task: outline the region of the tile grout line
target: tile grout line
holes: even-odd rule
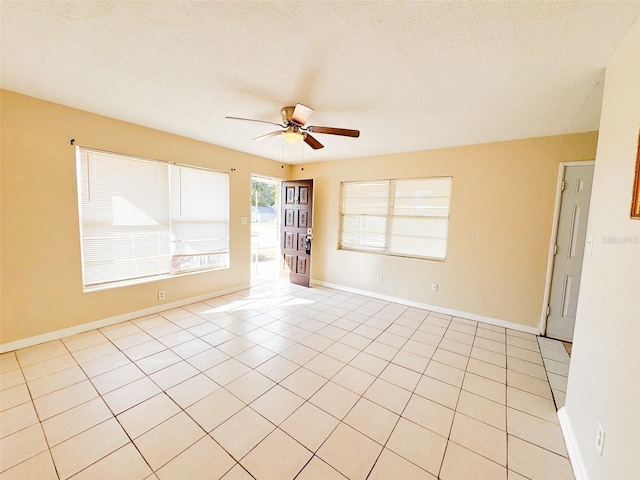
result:
[[[17,354],[14,353],[20,372],[24,380],[25,388],[26,388],[35,414],[38,421],[39,429],[46,444],[48,456],[50,459],[58,479],[61,477],[57,466],[54,460],[49,441],[46,435],[39,412],[35,407],[34,399],[26,377],[24,371],[22,364]],[[45,452],[43,451],[32,456],[5,470],[5,472]],[[21,431],[34,425],[31,425],[20,430]]]
[[[217,331],[224,330],[229,332],[235,337],[217,345],[213,345],[205,341],[209,345],[209,347],[217,350],[219,346],[239,338],[239,337],[251,342],[253,345],[250,348],[253,348],[254,346],[261,346],[264,341],[256,342],[249,340],[243,336],[258,329],[264,328],[266,326],[278,321],[287,324],[290,327],[280,332],[274,332],[270,330],[274,335],[293,342],[292,345],[278,352],[274,352],[272,349],[270,352],[273,353],[274,355],[263,361],[254,365],[243,364],[250,369],[239,377],[224,385],[220,385],[214,381],[218,388],[215,390],[222,389],[240,400],[244,406],[243,408],[249,407],[253,411],[262,416],[251,404],[266,394],[276,386],[280,386],[286,389],[281,383],[296,372],[303,368],[312,360],[322,354],[329,348],[337,343],[339,343],[350,348],[355,348],[346,343],[341,342],[344,338],[352,333],[356,335],[361,335],[355,331],[364,325],[368,325],[369,328],[375,328],[380,331],[375,337],[371,338],[367,336],[364,336],[369,342],[361,348],[356,348],[357,352],[354,357],[345,362],[342,359],[338,359],[334,357],[330,357],[342,363],[340,369],[328,377],[320,375],[324,380],[323,385],[308,397],[307,399],[303,398],[304,402],[277,425],[268,419],[265,419],[273,425],[275,426],[275,429],[281,429],[278,427],[303,406],[306,403],[311,403],[312,405],[315,405],[309,401],[321,389],[331,381],[342,388],[354,393],[358,396],[356,401],[342,417],[341,419],[337,419],[338,421],[336,426],[315,451],[311,457],[298,473],[298,475],[315,456],[316,454],[336,430],[342,423],[368,438],[371,438],[345,422],[346,418],[375,382],[378,380],[382,380],[386,382],[389,382],[382,377],[383,373],[392,365],[407,370],[409,372],[414,372],[419,375],[418,380],[411,391],[407,390],[411,393],[401,412],[398,414],[391,412],[399,416],[387,437],[385,443],[382,445],[382,448],[378,454],[369,471],[369,476],[379,460],[380,456],[383,453],[401,418],[406,418],[402,416],[406,410],[409,404],[414,395],[419,395],[422,398],[425,398],[415,392],[422,378],[426,376],[430,378],[433,378],[436,380],[441,381],[434,377],[431,377],[425,373],[429,366],[432,362],[440,363],[433,359],[433,356],[439,349],[459,355],[460,353],[456,351],[453,345],[445,345],[442,344],[448,332],[465,333],[455,329],[450,329],[455,317],[451,317],[450,315],[448,320],[448,326],[440,337],[438,343],[435,347],[433,353],[429,357],[424,357],[427,361],[421,371],[418,371],[411,367],[396,363],[394,361],[401,351],[412,352],[403,349],[413,337],[419,331],[420,327],[425,324],[430,312],[420,322],[415,328],[412,327],[406,327],[405,325],[400,325],[406,328],[410,328],[412,332],[409,336],[400,335],[394,332],[388,330],[395,325],[399,325],[396,322],[404,316],[403,314],[408,312],[410,309],[404,306],[401,313],[393,314],[395,317],[392,321],[385,321],[387,324],[384,329],[381,329],[374,327],[367,322],[373,319],[384,321],[374,316],[384,311],[388,306],[401,305],[393,302],[372,302],[378,305],[378,308],[375,313],[368,314],[368,317],[359,321],[348,320],[358,324],[350,330],[345,330],[347,333],[337,340],[331,337],[327,337],[321,333],[318,332],[324,328],[334,325],[338,320],[345,319],[345,321],[351,312],[356,312],[360,308],[371,303],[371,301],[359,304],[354,304],[354,308],[350,310],[348,309],[329,323],[323,322],[325,324],[320,329],[308,329],[304,327],[300,327],[299,324],[300,322],[290,322],[281,320],[295,313],[290,312],[280,317],[280,319],[277,318],[274,320],[266,324],[260,325],[251,322],[251,319],[257,315],[251,317],[246,317],[230,314],[235,317],[236,321],[226,326],[239,325],[241,322],[246,322],[251,324],[256,327],[248,331],[242,333],[236,333],[235,331],[228,330],[213,321],[209,320],[208,318],[200,317],[200,315],[196,313],[190,312],[193,315],[202,318],[203,320],[219,327]],[[236,396],[229,390],[227,390],[227,386],[234,381],[254,371],[261,375],[263,374],[257,370],[261,366],[276,357],[287,359],[288,361],[292,361],[281,355],[285,351],[299,345],[314,351],[314,355],[307,360],[303,361],[302,364],[296,362],[296,369],[289,373],[278,381],[274,381],[274,384],[265,391],[263,392],[257,398],[253,399],[248,403]],[[358,356],[363,353],[369,353],[364,350],[374,343],[378,343],[394,349],[394,354],[388,359],[372,355],[377,358],[387,363],[382,370],[377,375],[374,375],[373,381],[369,385],[362,393],[352,390],[351,387],[345,387],[336,382],[333,382],[333,379],[348,366],[351,366],[359,371],[366,374],[371,374],[368,372],[350,364]],[[177,405],[179,412],[153,427],[154,428],[174,417],[182,412],[186,413],[187,417],[197,424],[202,431],[206,433],[195,442],[184,449],[186,449],[177,454],[162,465],[165,465],[182,454],[185,451],[192,447],[196,443],[206,436],[212,438],[209,432],[206,432],[206,430],[198,424],[198,422],[187,413],[185,410],[194,404],[207,397],[206,396],[187,406],[184,408],[178,404],[167,392],[168,389],[182,384],[191,378],[195,378],[192,376],[183,380],[175,385],[172,385],[171,387],[164,388],[151,378],[152,373],[156,373],[172,366],[173,365],[183,362],[189,365],[193,365],[189,362],[189,358],[196,356],[198,353],[185,356],[179,355],[180,359],[177,362],[165,365],[161,369],[148,374],[143,370],[143,378],[145,377],[152,381],[151,382],[161,390],[157,394],[164,394],[167,395],[175,405]],[[111,338],[106,337],[106,335],[100,331],[100,329],[96,329],[96,331],[106,338],[106,343],[111,343],[116,349],[118,351],[125,355],[130,365],[134,365],[137,369],[142,369],[137,363],[145,359],[162,352],[173,352],[173,348],[193,340],[182,342],[172,346],[170,346],[160,340],[165,337],[174,333],[189,332],[189,327],[185,327],[175,322],[178,320],[171,320],[170,318],[163,316],[161,312],[157,315],[166,321],[180,329],[179,331],[158,336],[150,335],[152,338],[140,344],[150,343],[154,340],[161,344],[163,348],[159,352],[154,352],[133,360],[124,350],[126,350],[117,346]],[[478,337],[478,322],[473,322],[474,323],[473,343],[470,346],[469,354],[466,355],[465,367],[463,370],[462,384],[464,384],[464,380],[469,372],[468,370],[471,359],[475,357],[472,357],[474,347],[489,352],[493,351],[479,346],[476,347],[476,340],[483,337]],[[301,342],[316,334],[326,338],[332,342],[329,346],[319,349],[313,347],[310,347]],[[306,321],[327,312],[328,310],[333,310],[335,308],[342,308],[338,306],[343,305],[344,303],[349,303],[348,301],[349,299],[358,297],[354,295],[345,297],[348,299],[339,301],[336,299],[337,303],[327,302],[327,305],[331,305],[328,309],[320,310],[315,314],[312,317],[310,313],[304,313],[301,316],[307,319],[305,321]],[[66,343],[62,342],[65,348],[75,362],[76,366],[78,366],[86,376],[84,381],[89,380],[94,390],[96,389],[95,385],[93,384],[93,378],[109,372],[112,372],[118,368],[122,367],[116,367],[101,373],[90,378],[84,367],[77,360],[73,352],[70,351]],[[462,385],[458,388],[458,394],[457,394],[456,403],[453,412],[454,412],[451,426],[449,427],[449,435],[446,437],[447,443],[445,445],[445,450],[440,462],[440,468],[439,471],[441,471],[446,453],[448,442],[451,441],[449,438],[451,436],[451,432],[453,428],[453,424],[455,420],[455,415],[456,415],[460,400]],[[280,334],[289,330],[290,328],[299,328],[302,329],[309,333],[298,340]],[[398,347],[394,344],[385,343],[380,338],[384,333],[389,333],[403,338],[402,344]],[[124,427],[110,406],[107,404],[109,411],[112,413],[110,418],[116,418],[118,424],[125,432],[130,443],[131,442],[148,465],[148,461],[137,448],[137,446]],[[123,413],[156,396],[156,394],[129,407],[122,412]],[[27,381],[21,369],[22,376],[25,378],[26,389],[27,388],[32,403],[35,402]],[[240,296],[241,293],[250,291],[251,289],[233,294],[230,294],[230,297],[235,297],[242,300],[244,297]],[[194,367],[198,372],[196,375],[206,374],[204,372],[213,366],[203,370],[199,367]],[[138,380],[134,380],[106,393],[110,393],[133,383]],[[323,300],[317,300],[320,302],[335,296],[341,295],[341,293],[335,293],[325,297],[323,295]],[[243,456],[243,458],[260,445],[263,439]],[[228,359],[236,359],[238,355],[249,349],[246,349],[239,353],[233,354]],[[278,306],[271,306],[264,314],[268,315],[268,311],[281,307],[279,303]],[[505,328],[505,350],[507,345],[508,335]],[[243,468],[242,464],[238,460],[230,470],[239,465]],[[85,350],[98,345],[93,345],[80,349],[75,352]],[[466,343],[449,338],[448,341],[459,342],[462,345]],[[101,398],[104,403],[103,394],[97,392],[98,398]],[[505,397],[508,384],[505,378],[504,388],[505,388]],[[395,383],[391,383],[395,387],[405,389],[403,387]],[[315,406],[331,416],[332,414],[325,411],[324,408]],[[491,362],[484,362],[484,361],[476,358],[477,361],[493,365]],[[251,303],[257,303],[257,300],[248,302],[244,306],[250,305]],[[452,368],[458,368],[447,363],[442,364]],[[149,335],[148,331],[144,329],[140,329],[140,333],[143,332]],[[282,431],[291,438],[298,443],[300,443],[286,432]],[[68,388],[67,386],[59,388],[53,392]],[[379,405],[377,402],[372,402],[382,408],[386,409],[383,405]],[[39,415],[37,416],[42,430],[42,422],[40,419]],[[226,452],[226,449],[216,441],[217,444]],[[42,432],[49,447],[47,436]],[[89,400],[86,402],[71,408],[75,408],[92,400]],[[224,363],[226,360],[215,364],[214,366]],[[537,395],[525,390],[522,390],[532,395]],[[89,466],[86,467],[83,470],[102,459],[97,460]],[[405,317],[407,320],[415,320],[409,317]],[[505,416],[507,411],[507,407],[505,403]],[[18,366],[22,369],[21,363],[18,362]],[[505,367],[505,375],[509,369]],[[409,419],[405,419],[412,423],[416,423]],[[505,361],[508,357],[505,351]],[[122,446],[114,451],[117,451],[125,446]],[[51,456],[51,448],[49,448],[49,455]],[[408,459],[405,460],[413,464],[416,465]],[[109,420],[106,420],[97,424],[98,425]],[[428,344],[423,343],[425,346],[432,346]],[[137,345],[132,345],[130,348],[136,347]],[[548,376],[547,376],[547,384],[549,384]],[[194,336],[197,338],[201,338],[197,335]],[[233,303],[233,299],[228,302]],[[54,466],[57,469],[57,467],[53,461]],[[130,322],[138,328],[133,322]],[[464,325],[464,322],[458,322]],[[185,307],[184,310],[189,311]],[[271,382],[273,380],[268,377]],[[427,430],[432,431],[428,427]],[[372,439],[376,444],[380,445]],[[294,395],[299,395],[293,392]],[[434,402],[441,405],[439,402]],[[89,428],[94,428],[96,425]],[[508,435],[505,430],[505,435]],[[49,358],[44,361],[50,360]],[[434,400],[428,399],[433,402]],[[284,311],[288,311],[286,308]],[[156,328],[162,328],[157,326]],[[336,326],[335,328],[341,328]],[[491,339],[485,339],[491,341]],[[522,361],[528,361],[523,359]],[[443,382],[448,385],[447,382]],[[287,391],[291,391],[288,388]],[[67,409],[65,412],[71,409]],[[107,456],[114,452],[111,452]],[[231,455],[231,458],[235,458]],[[335,468],[330,465],[331,468]],[[508,469],[508,465],[505,468]],[[154,328],[149,328],[149,330]],[[97,359],[102,357],[97,357]],[[527,375],[526,373],[522,375]],[[62,413],[61,411],[58,415]],[[505,418],[505,421],[508,420]],[[539,446],[534,444],[535,446]]]
[[[403,417],[402,414],[406,408],[411,399],[411,397],[410,396],[402,411],[399,415],[398,413],[398,418],[391,429],[384,444],[383,443],[382,448],[372,465],[366,477],[368,479],[371,474],[376,466],[380,458],[393,434],[398,424]],[[430,357],[429,360],[425,366],[421,375],[422,376],[426,370],[428,366],[431,361]],[[423,469],[421,470],[427,471],[421,467],[410,460],[405,458],[408,461],[417,467]],[[419,379],[418,381],[412,392],[412,395],[415,394],[415,388],[416,390],[418,383],[419,385]],[[421,320],[420,326],[423,324],[428,316],[428,313],[422,321]],[[418,331],[419,327],[419,326],[415,329],[414,333]],[[404,346],[408,342],[411,337],[409,337],[405,343]],[[403,458],[402,456],[396,453],[396,455],[400,456]],[[380,405],[378,405],[384,408],[386,407]],[[389,364],[391,364],[391,361],[389,361]],[[411,420],[404,418],[409,421]],[[389,450],[393,452],[394,451],[389,449]],[[376,378],[380,378],[379,376]]]

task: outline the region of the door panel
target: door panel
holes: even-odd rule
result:
[[[303,234],[304,233],[299,233],[297,234],[298,240],[297,250],[300,251],[305,250],[306,232]]]
[[[593,165],[585,166],[568,166],[565,170],[565,187],[562,193],[557,237],[556,242],[557,248],[553,267],[547,324],[546,336],[572,342],[580,284],[580,280],[585,244],[587,223],[593,174]]]
[[[294,233],[292,232],[285,232],[284,235],[284,240],[285,238],[284,244],[284,248],[288,250],[290,250],[294,249]]]
[[[282,202],[281,207],[282,229],[282,244],[285,270],[289,277],[289,282],[309,287],[310,281],[311,249],[310,251],[312,216],[313,180],[303,180],[301,181],[288,181],[282,182]]]

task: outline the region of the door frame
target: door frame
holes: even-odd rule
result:
[[[595,160],[588,161],[560,162],[557,180],[555,201],[551,235],[548,256],[544,294],[543,302],[541,312],[541,317],[539,325],[540,335],[545,337],[547,326],[547,309],[550,300],[551,286],[555,257],[554,251],[557,240],[561,205],[562,195],[562,185],[567,167],[588,166],[595,166]]]

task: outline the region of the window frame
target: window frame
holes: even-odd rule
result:
[[[361,181],[342,181],[340,184],[339,223],[338,240],[338,250],[352,251],[382,255],[440,262],[445,262],[447,257],[449,236],[449,225],[452,193],[453,187],[453,175],[439,175],[441,176],[417,177]],[[344,211],[345,193],[346,184],[357,185],[371,183],[381,183],[388,182],[387,210],[384,235],[384,248],[361,247],[348,245],[343,244],[343,240],[345,215]],[[395,251],[390,248],[393,231],[393,220],[399,218],[407,218],[409,217],[420,219],[446,219],[445,251],[444,256],[440,257],[420,255]],[[437,179],[449,179],[448,188],[449,192],[448,199],[446,216],[439,215],[420,215],[410,216],[394,214],[394,208],[396,204],[396,186],[398,182],[406,181],[425,180],[434,180]],[[359,217],[365,217],[368,215],[360,213]]]
[[[173,162],[107,151],[75,145],[77,190],[80,257],[83,292],[97,291],[151,282],[164,279],[218,270],[229,269],[231,265],[230,238],[230,178],[228,173],[214,169],[182,163]],[[166,167],[166,191],[167,199],[158,198],[160,202],[164,201],[168,202],[168,243],[167,247],[168,255],[168,271],[164,271],[154,274],[103,281],[103,282],[86,283],[86,275],[87,261],[85,250],[84,223],[91,223],[84,218],[83,196],[85,192],[83,168],[85,164],[84,155],[97,155],[108,156],[142,162],[147,162]],[[174,270],[174,257],[182,255],[174,253],[172,222],[176,222],[173,218],[172,194],[172,171],[174,167],[178,167],[209,172],[223,176],[226,196],[226,205],[217,214],[221,214],[223,221],[223,226],[226,231],[226,249],[212,254],[224,254],[224,264],[220,266],[207,266],[182,270]],[[87,188],[91,188],[91,180],[87,179]]]

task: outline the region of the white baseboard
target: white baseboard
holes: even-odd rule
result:
[[[11,342],[0,344],[0,353],[3,353],[27,347],[81,333],[91,330],[108,326],[121,322],[160,312],[250,288],[250,285],[242,285],[231,288],[159,305],[103,319],[18,340]],[[393,302],[448,315],[455,316],[536,335],[540,334],[539,329],[499,319],[422,303],[396,297],[317,280],[312,280],[312,283],[326,287],[367,296],[386,301]]]
[[[391,296],[331,283],[312,279],[312,283],[326,287],[366,296],[386,301],[398,303],[409,306],[444,314],[464,318],[514,330],[539,336],[540,332],[538,328],[523,325],[508,321],[467,312],[460,311],[427,304],[397,297]]]
[[[4,353],[67,337],[73,335],[86,332],[94,329],[101,328],[122,322],[176,308],[224,295],[248,289],[250,285],[242,285],[227,289],[209,293],[172,302],[159,305],[144,309],[126,313],[58,330],[2,344],[0,344],[0,353]]]
[[[557,413],[567,449],[569,457],[576,480],[589,480],[589,476],[581,453],[567,413],[565,407],[562,407]]]

